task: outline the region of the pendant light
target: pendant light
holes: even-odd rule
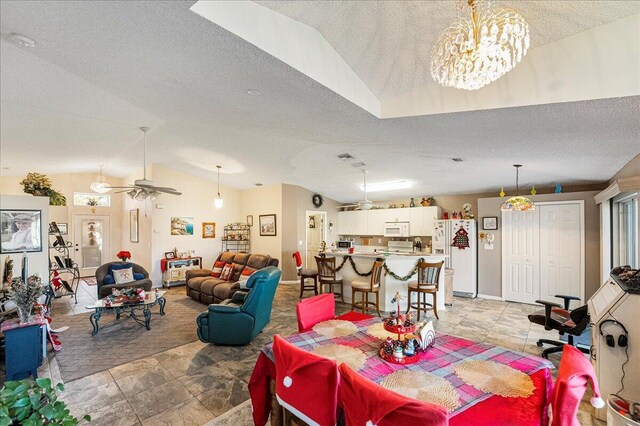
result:
[[[96,181],[92,182],[90,185],[90,189],[95,192],[101,194],[107,193],[111,190],[111,186],[106,182],[106,178],[103,174],[103,165],[100,165],[100,175],[96,177]]]
[[[533,202],[529,199],[525,197],[519,196],[519,169],[523,166],[519,164],[512,165],[516,168],[516,196],[510,198],[503,203],[501,207],[501,211],[526,211],[535,210],[535,206]]]
[[[220,194],[220,172],[221,166],[217,165],[218,182],[217,183],[217,194],[214,200],[215,207],[219,209],[220,208],[222,208],[223,204],[223,200]]]
[[[363,200],[358,202],[356,207],[360,210],[368,210],[372,209],[373,205],[373,203],[367,199],[367,187],[366,178],[367,170],[362,169],[363,175]]]

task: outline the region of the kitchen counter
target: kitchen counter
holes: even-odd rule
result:
[[[384,259],[388,268],[397,275],[402,277],[412,271],[419,258],[424,258],[425,262],[434,263],[444,261],[446,256],[441,254],[411,253],[370,252],[358,251],[350,254],[346,251],[333,251],[329,250],[324,253],[328,257],[337,257],[336,262],[337,266],[341,264],[344,257],[349,255],[353,260],[359,273],[369,272],[376,258]],[[380,297],[380,310],[389,312],[396,309],[396,305],[390,301],[398,291],[402,298],[400,305],[402,312],[406,311],[407,305],[407,290],[409,282],[417,280],[417,274],[406,281],[398,280],[383,272],[381,280]],[[348,260],[337,274],[343,278],[344,282],[343,294],[345,302],[351,303],[351,282],[355,280],[367,280],[371,277],[359,277]],[[439,290],[437,294],[437,305],[438,311],[445,311],[444,294],[444,267],[439,275]],[[429,312],[426,317],[433,318],[433,313]]]

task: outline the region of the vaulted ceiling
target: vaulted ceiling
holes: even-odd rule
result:
[[[365,162],[370,181],[411,180],[414,188],[397,192],[372,194],[371,199],[388,199],[413,195],[466,193],[492,190],[513,183],[512,163],[524,163],[521,179],[524,184],[585,183],[606,180],[640,151],[640,93],[628,84],[606,88],[617,95],[567,101],[541,102],[522,101],[511,107],[452,107],[455,112],[409,113],[382,119],[335,89],[225,28],[191,11],[194,2],[77,1],[73,2],[4,1],[0,3],[0,164],[3,174],[19,175],[31,171],[51,173],[96,171],[104,163],[107,175],[124,176],[142,166],[140,125],[150,126],[148,161],[213,180],[216,163],[223,165],[222,183],[239,188],[281,182],[300,185],[346,203],[360,198],[361,172],[350,163]],[[322,35],[378,102],[434,84],[425,72],[429,54],[418,48],[417,41],[432,40],[453,18],[451,11],[438,14],[420,4],[397,2],[347,2],[341,6],[327,2],[291,2],[286,5],[262,2],[269,13],[282,13]],[[590,2],[577,10],[567,2],[555,10],[556,2],[542,1],[539,8],[528,5],[520,10],[536,29],[531,32],[548,35],[537,40],[525,61],[535,58],[535,51],[562,41],[639,15],[638,2]],[[33,49],[18,47],[8,39],[9,33],[20,33],[37,40]],[[509,96],[517,100],[521,94],[514,80],[507,87]],[[345,163],[336,157],[347,151],[356,159]],[[583,55],[596,63],[604,61],[587,51]],[[404,37],[398,41],[392,33],[403,27]],[[637,53],[638,39],[627,41]],[[461,164],[450,161],[453,156],[465,159]],[[381,26],[377,36],[370,35],[373,28]],[[568,28],[553,29],[565,20]],[[631,66],[638,67],[638,58],[631,58]],[[248,94],[247,89],[259,90],[260,95]],[[339,15],[336,24],[325,23]],[[473,100],[484,94],[467,94]]]

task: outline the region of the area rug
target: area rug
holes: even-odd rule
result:
[[[116,322],[114,313],[104,313],[100,321],[100,329],[97,335],[91,335],[92,327],[89,319],[90,313],[68,316],[55,317],[56,327],[69,326],[68,330],[60,334],[62,349],[55,356],[64,382],[74,380],[136,360],[150,356],[197,340],[196,327],[196,318],[199,313],[206,311],[207,306],[188,298],[183,289],[167,292],[166,297],[165,316],[159,316],[159,306],[152,307],[151,330],[149,330],[123,314],[120,321]],[[137,316],[142,317],[142,312]]]
[[[80,278],[89,286],[93,286],[97,285],[97,281],[95,277],[82,277],[84,278]]]

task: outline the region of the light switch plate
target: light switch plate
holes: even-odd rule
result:
[[[298,241],[298,246],[302,246],[303,245],[303,241],[301,240]]]

